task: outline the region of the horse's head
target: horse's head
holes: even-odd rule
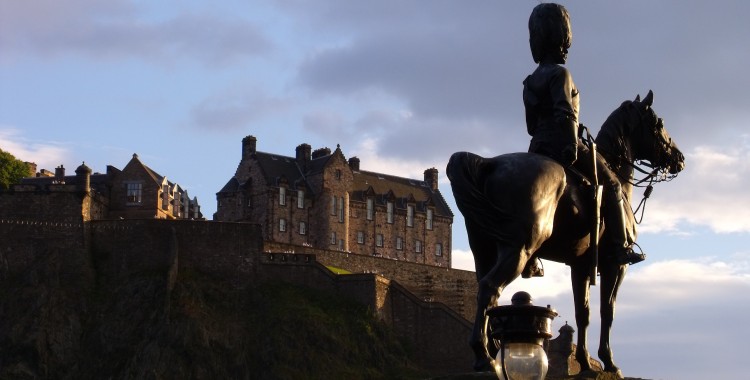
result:
[[[648,95],[641,101],[639,95],[630,105],[635,108],[640,120],[635,125],[631,133],[633,146],[634,159],[649,161],[651,166],[655,169],[659,169],[666,171],[670,174],[675,175],[684,169],[684,156],[672,140],[664,125],[663,119],[658,117],[652,108],[653,98],[653,92],[649,91]]]

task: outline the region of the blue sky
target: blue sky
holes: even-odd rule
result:
[[[444,169],[451,152],[467,150],[488,156],[527,149],[528,141],[524,126],[521,81],[535,68],[528,48],[526,22],[536,1],[347,1],[343,0],[213,1],[22,1],[0,0],[0,148],[50,170],[63,163],[70,171],[83,161],[95,171],[105,172],[107,164],[123,168],[134,152],[153,169],[188,189],[209,217],[216,210],[215,194],[233,174],[240,158],[241,138],[251,134],[258,138],[258,150],[290,155],[304,141],[316,148],[340,144],[346,157],[360,156],[362,169],[418,178],[429,166],[440,169],[441,188],[456,212],[453,247],[455,268],[474,269],[462,220],[454,204]],[[619,102],[654,90],[654,107],[688,159],[685,171],[675,181],[657,186],[649,202],[638,240],[650,259],[631,268],[621,290],[613,335],[615,358],[627,376],[667,379],[729,378],[744,372],[745,344],[750,338],[744,317],[750,310],[750,138],[747,126],[750,109],[750,80],[745,67],[750,59],[748,1],[563,2],[571,13],[574,37],[568,64],[581,94],[581,120],[595,131]],[[551,304],[561,312],[554,329],[574,320],[567,267],[547,263],[545,279],[519,280],[502,295],[505,304],[516,289],[529,289],[538,304]],[[589,344],[596,352],[598,316],[593,314]]]

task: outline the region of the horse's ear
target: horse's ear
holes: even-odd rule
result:
[[[635,102],[639,102],[641,101],[640,96],[638,93],[634,101]]]
[[[649,107],[652,106],[653,102],[653,93],[650,89],[646,97],[644,98],[643,103],[647,106]]]

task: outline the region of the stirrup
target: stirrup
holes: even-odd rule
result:
[[[620,251],[618,253],[616,257],[619,264],[636,264],[645,260],[647,256],[643,252],[637,253],[633,251],[632,246],[624,248]]]
[[[522,278],[540,277],[544,277],[544,271],[542,262],[539,258],[535,258],[535,259],[528,261],[522,272]]]

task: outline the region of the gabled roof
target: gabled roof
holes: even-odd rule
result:
[[[255,157],[265,177],[266,183],[269,185],[278,185],[278,178],[285,177],[290,185],[297,184],[300,179],[305,177],[303,174],[294,158],[285,156],[261,152],[256,152]]]
[[[134,153],[132,159],[128,163],[123,170],[125,170],[132,165],[136,166],[143,169],[154,181],[154,182],[160,186],[164,181],[164,177],[157,173],[152,169],[147,166],[140,161],[137,154]],[[170,182],[169,185],[174,187],[174,184]]]
[[[219,192],[220,193],[228,193],[235,192],[239,190],[240,184],[236,177],[232,177],[222,188]]]

